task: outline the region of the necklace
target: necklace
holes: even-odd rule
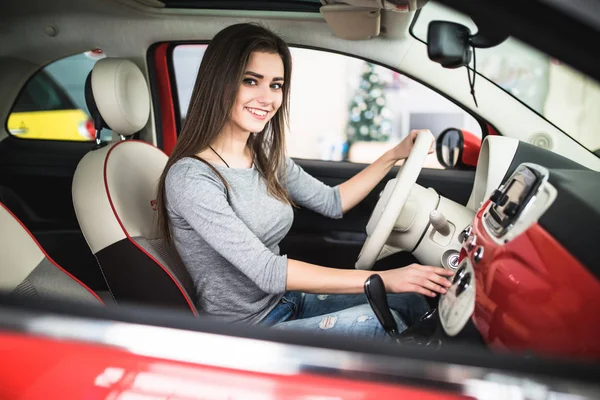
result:
[[[212,148],[213,147],[209,145],[209,147],[221,160],[229,169],[230,167],[226,161]]]

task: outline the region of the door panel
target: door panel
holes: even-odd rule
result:
[[[0,142],[0,185],[11,190],[24,207],[21,211],[22,215],[18,215],[31,230],[43,229],[72,229],[78,227],[71,199],[71,184],[75,169],[79,161],[91,148],[94,144],[59,141],[32,140],[9,137]]]
[[[289,233],[281,244],[282,254],[287,254],[290,258],[337,268],[353,268],[366,237],[365,228],[381,192],[388,180],[395,177],[399,168],[395,167],[388,174],[364,200],[338,220],[328,218],[303,208],[295,209],[294,223]],[[421,186],[433,188],[443,196],[466,206],[474,181],[475,171],[459,171],[432,169],[423,169],[417,181]],[[295,159],[296,163],[302,167],[309,174],[330,186],[338,185],[360,172],[367,165],[347,162],[321,161]],[[410,253],[402,252],[377,262],[373,269],[380,270],[406,265],[417,261]]]

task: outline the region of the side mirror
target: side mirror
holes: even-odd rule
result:
[[[451,169],[455,168],[476,167],[481,145],[481,139],[470,132],[453,128],[448,128],[439,135],[436,141],[436,152],[437,158],[441,165]]]

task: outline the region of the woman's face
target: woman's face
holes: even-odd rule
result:
[[[232,111],[231,122],[233,129],[245,132],[261,132],[269,120],[274,116],[281,105],[283,100],[284,66],[280,55],[275,53],[253,52],[250,56]]]

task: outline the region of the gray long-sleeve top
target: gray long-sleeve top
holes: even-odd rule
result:
[[[279,244],[291,227],[293,220],[293,211],[290,205],[284,204],[267,193],[266,184],[256,168],[230,168],[214,165],[230,185],[228,189],[214,171],[201,161],[191,158],[183,158],[171,167],[166,178],[166,204],[175,246],[194,281],[196,293],[196,306],[204,312],[230,321],[259,322],[274,308],[285,290],[287,275],[287,256],[279,254]],[[293,201],[297,204],[332,218],[342,218],[342,208],[339,188],[325,185],[308,174],[288,157],[286,163],[287,183],[286,187]]]

